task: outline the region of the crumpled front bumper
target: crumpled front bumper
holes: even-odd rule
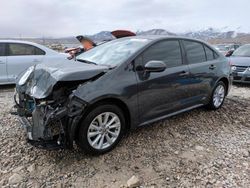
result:
[[[29,140],[33,140],[32,133],[32,126],[30,122],[26,117],[18,116],[18,118],[22,128],[26,131],[27,135],[27,137]]]
[[[86,104],[81,101],[76,99],[75,97],[71,97],[68,104],[64,106],[60,105],[57,107],[52,107],[48,104],[44,104],[34,105],[32,112],[27,115],[24,111],[28,111],[27,109],[22,107],[18,104],[18,118],[22,126],[25,130],[27,135],[27,139],[29,143],[37,147],[45,149],[52,149],[73,148],[73,142],[75,137],[74,133],[79,122],[84,108]]]
[[[27,139],[29,143],[37,147],[47,149],[60,149],[65,147],[64,128],[61,121],[67,115],[67,111],[65,107],[59,111],[58,110],[52,111],[47,114],[42,114],[41,110],[37,106],[32,113],[32,117],[18,116],[19,120],[27,135]],[[45,119],[46,115],[47,115],[46,121]],[[55,130],[57,131],[53,131],[53,129]]]
[[[53,150],[57,149],[61,149],[65,148],[64,145],[59,142],[58,141],[57,139],[49,140],[41,140],[43,139],[35,140],[33,138],[32,125],[27,118],[19,116],[19,120],[21,124],[22,128],[24,128],[25,131],[27,135],[27,142],[36,147],[44,149]]]

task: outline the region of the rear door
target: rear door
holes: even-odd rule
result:
[[[188,63],[189,63],[190,73],[191,71],[191,83],[192,83],[189,89],[188,94],[190,98],[190,101],[194,104],[201,103],[205,103],[205,102],[208,98],[210,95],[211,89],[214,85],[217,79],[217,70],[218,64],[217,66],[218,61],[214,60],[219,56],[213,52],[214,51],[204,44],[196,41],[188,40],[182,40],[183,45],[185,49],[186,53],[185,55]]]
[[[44,58],[45,52],[42,50],[34,46],[29,44],[19,43],[9,43],[8,46],[7,68],[8,78],[9,82],[15,82],[16,78],[20,73],[24,71],[29,67],[31,66],[42,62]]]
[[[6,44],[4,43],[0,43],[0,84],[2,84],[8,82],[7,73],[7,69],[6,60],[7,62],[6,53]]]

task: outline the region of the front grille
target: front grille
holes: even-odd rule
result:
[[[244,80],[246,81],[250,81],[250,77],[248,77]]]
[[[243,66],[236,66],[236,68],[235,72],[243,72],[249,67]]]
[[[237,80],[241,80],[241,77],[237,76],[236,76],[232,79]]]

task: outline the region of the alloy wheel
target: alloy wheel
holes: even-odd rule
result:
[[[113,145],[119,136],[119,135],[121,131],[121,122],[119,116],[112,112],[105,112],[96,116],[93,120],[89,126],[87,133],[87,138],[90,145],[94,148],[98,150],[102,150],[107,148]]]
[[[222,104],[224,100],[225,96],[225,89],[223,85],[218,85],[215,90],[213,96],[213,103],[216,108],[219,108]]]

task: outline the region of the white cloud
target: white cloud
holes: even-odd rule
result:
[[[20,35],[27,37],[42,36],[51,36],[55,37],[68,36],[79,34],[92,34],[104,30],[122,29],[139,30],[143,30],[155,28],[162,28],[174,32],[180,32],[190,30],[195,30],[208,27],[222,28],[226,26],[233,28],[241,27],[241,30],[249,32],[250,25],[247,19],[250,15],[248,10],[250,6],[250,1],[246,0],[241,0],[240,3],[230,0],[212,0],[208,1],[192,0],[147,0],[121,0],[117,1],[111,0],[102,1],[94,0],[44,0],[40,1],[22,0],[0,0],[0,37],[17,37]]]

